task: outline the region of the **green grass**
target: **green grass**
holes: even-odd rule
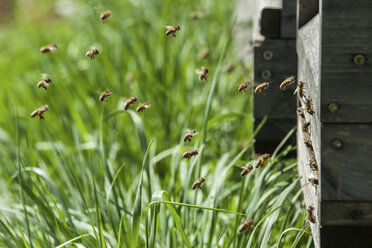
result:
[[[207,1],[188,0],[176,1],[167,0],[57,1],[36,0],[25,6],[22,1],[15,1],[12,22],[1,27],[0,44],[3,48],[0,58],[0,100],[0,159],[1,163],[0,180],[0,247],[312,247],[311,233],[304,219],[304,207],[295,161],[285,156],[296,148],[283,137],[283,141],[264,168],[255,170],[242,179],[238,165],[252,162],[252,144],[258,131],[254,132],[252,125],[252,94],[239,94],[236,89],[239,83],[252,77],[252,68],[238,59],[241,48],[234,39],[234,32],[244,32],[245,23],[235,23],[235,4],[229,0]],[[130,96],[137,96],[140,102],[151,101],[151,108],[141,113],[123,110],[123,101]],[[33,110],[44,104],[50,105],[43,121],[28,117]],[[54,80],[47,91],[35,87],[44,72]],[[166,37],[163,25],[182,25],[176,38]],[[196,129],[201,133],[190,143],[182,143],[186,128]],[[198,80],[194,70],[203,66],[210,69],[208,82]],[[251,217],[256,225],[243,233],[238,233],[239,224]],[[56,42],[59,50],[49,54],[40,54],[39,47]],[[111,10],[114,16],[101,26],[98,16],[101,10]],[[198,148],[200,155],[187,161],[181,158],[183,151]],[[207,178],[201,190],[191,190],[191,185],[200,175]],[[98,100],[100,92],[107,88],[113,90],[107,104]],[[84,55],[94,45],[101,53],[92,61]],[[199,20],[190,20],[189,13],[200,10],[205,15]],[[205,49],[211,49],[211,56],[204,60],[198,54]],[[234,72],[226,73],[223,68],[230,63],[236,65]],[[73,6],[73,15],[64,15],[63,11]]]

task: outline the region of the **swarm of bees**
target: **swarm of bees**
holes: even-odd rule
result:
[[[267,82],[266,82],[259,84],[255,89],[255,94],[262,93],[260,94],[264,94],[267,90],[269,87],[269,83]]]
[[[108,100],[107,100],[110,95],[111,95],[111,91],[108,89],[107,89],[103,91],[100,96],[99,99],[101,102],[104,101],[108,102]]]
[[[239,231],[240,233],[244,232],[250,228],[253,224],[253,220],[251,219],[247,220],[245,220],[239,227]]]
[[[189,159],[194,156],[198,155],[199,154],[197,150],[189,150],[191,151],[186,151],[182,156],[182,158]]]
[[[86,51],[86,56],[91,58],[92,59],[99,54],[99,50],[95,48],[92,49],[87,52]]]
[[[129,98],[125,101],[124,106],[124,110],[126,110],[137,101],[137,97],[134,96]]]
[[[40,52],[43,53],[53,52],[54,51],[58,48],[56,44],[51,44],[47,45],[43,47],[40,48]]]
[[[202,69],[198,70],[200,69],[196,69],[195,71],[197,75],[198,73],[199,77],[199,80],[207,80],[208,76],[209,70],[208,68],[202,67]]]
[[[180,25],[176,25],[174,26],[166,26],[167,30],[165,34],[166,34],[166,36],[172,35],[175,39],[176,35],[176,31],[177,32],[181,30]]]
[[[48,109],[48,105],[44,105],[35,110],[30,114],[30,117],[33,118],[36,116],[38,116],[38,119],[44,119],[43,115]]]
[[[200,189],[202,184],[205,182],[205,178],[201,177],[199,178],[194,182],[192,186],[192,190],[199,189]]]
[[[136,112],[141,112],[145,110],[146,109],[150,108],[151,106],[150,102],[146,102],[141,104],[137,107]]]
[[[243,92],[242,91],[246,93],[246,89],[249,87],[250,83],[247,81],[245,81],[239,85],[238,90],[239,92]]]
[[[198,133],[198,131],[194,129],[195,130],[191,130],[186,133],[184,137],[184,142],[189,141],[187,142],[191,142],[192,137],[196,136]]]
[[[112,15],[111,11],[103,11],[105,12],[101,13],[100,18],[102,24],[104,24],[105,20],[106,22],[108,18],[109,19]]]
[[[52,84],[52,80],[48,77],[47,77],[43,79],[39,82],[38,81],[37,87],[39,88],[41,87],[45,89],[46,91],[47,89],[47,85],[48,87],[51,82]]]

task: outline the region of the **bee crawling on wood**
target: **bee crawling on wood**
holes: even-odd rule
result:
[[[267,82],[266,82],[259,84],[255,89],[255,94],[261,93],[264,94],[267,90],[268,89],[270,84]]]
[[[101,102],[104,101],[108,102],[108,100],[107,100],[110,95],[111,95],[111,91],[108,89],[107,89],[103,91],[100,96],[99,99]]]
[[[86,53],[86,56],[91,58],[92,59],[99,54],[99,50],[95,48],[92,49]]]
[[[305,119],[304,109],[302,107],[298,107],[296,111],[298,116],[299,116],[304,119]]]
[[[246,93],[246,89],[249,87],[250,83],[247,81],[245,81],[239,85],[238,90],[239,92],[243,92],[242,91]]]
[[[33,118],[37,115],[39,120],[44,119],[43,115],[48,109],[48,105],[44,105],[35,110],[30,114],[30,117]]]
[[[297,83],[297,86],[295,92],[294,90],[294,94],[298,94],[301,98],[305,96],[304,93],[304,82],[301,81]]]
[[[137,107],[136,112],[141,112],[146,109],[150,108],[151,106],[150,102],[146,102],[141,104]]]
[[[199,154],[197,150],[189,150],[191,151],[186,151],[182,156],[182,158],[186,158],[189,159],[193,156],[195,156]]]
[[[43,87],[46,91],[47,89],[47,85],[48,87],[51,82],[52,84],[52,80],[48,77],[47,77],[43,79],[39,82],[38,82],[37,86],[38,88]]]
[[[253,224],[253,220],[251,219],[247,220],[245,220],[239,227],[239,231],[240,233],[245,231],[249,229]]]
[[[256,164],[256,168],[262,167],[260,168],[262,168],[267,159],[270,157],[270,154],[266,154],[268,153],[261,155],[258,159],[258,160]]]
[[[203,15],[203,13],[199,12],[192,12],[190,15],[190,19],[195,20],[200,19]]]
[[[312,158],[309,162],[309,164],[310,168],[314,171],[318,171],[318,167],[317,162],[315,158],[316,157],[312,157]]]
[[[194,129],[195,130],[191,130],[186,133],[184,137],[184,142],[188,141],[191,142],[192,137],[196,136],[198,133],[198,131]]]
[[[315,178],[308,178],[308,181],[314,186],[320,185],[319,184],[319,180]]]
[[[103,11],[105,12],[101,13],[100,18],[102,24],[109,19],[112,15],[111,11]]]
[[[312,142],[309,138],[308,140],[304,140],[304,143],[307,148],[313,153],[314,151],[313,147]]]
[[[295,77],[293,76],[291,76],[287,78],[281,83],[280,88],[281,90],[285,90],[291,85],[295,83]]]
[[[41,53],[45,53],[54,51],[58,48],[56,44],[49,44],[49,45],[42,47],[40,50]]]
[[[202,184],[205,182],[205,178],[201,177],[199,178],[194,182],[192,186],[192,190],[198,189],[198,188],[200,189]]]
[[[253,170],[253,166],[251,165],[250,165],[243,167],[243,170],[241,172],[241,176],[243,177],[249,173]]]
[[[309,206],[306,211],[306,219],[310,221],[311,223],[315,224],[316,222],[316,218],[313,214],[314,208],[315,207]]]
[[[302,125],[302,132],[304,133],[308,133],[309,135],[310,127],[310,121],[306,122],[305,121]]]
[[[313,109],[312,100],[313,99],[305,99],[305,110],[311,115],[313,115],[315,113]]]
[[[201,70],[197,69],[195,70],[196,74],[200,75],[199,76],[199,80],[207,80],[208,76],[209,70],[208,68],[202,67]]]
[[[175,39],[176,35],[176,31],[177,33],[180,29],[181,31],[180,25],[177,25],[173,26],[166,26],[167,30],[165,34],[166,34],[166,36],[172,35]]]
[[[134,96],[129,98],[125,101],[124,106],[124,110],[126,110],[133,104],[137,101],[137,97]]]

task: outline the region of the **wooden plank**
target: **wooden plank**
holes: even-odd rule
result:
[[[321,226],[321,248],[333,248],[335,247],[340,248],[363,248],[372,247],[372,226]]]
[[[339,225],[360,226],[364,225],[368,226],[372,226],[372,202],[367,202],[333,201],[322,201],[321,206],[321,215],[322,225]]]
[[[252,40],[255,42],[259,41],[263,41],[265,38],[261,33],[261,26],[260,28],[261,20],[261,14],[263,10],[263,9],[267,8],[268,9],[281,9],[282,7],[282,0],[255,0],[254,5],[254,10],[253,12],[254,14],[252,22],[252,27],[253,31]]]
[[[319,13],[319,0],[297,0],[297,29],[299,29],[302,27],[315,16]]]
[[[281,38],[291,38],[295,39],[296,35],[296,8],[297,0],[283,0],[283,4],[281,18]]]
[[[372,169],[371,162],[369,154],[372,150],[372,124],[323,124],[321,135],[322,143],[322,165],[321,184],[322,200],[366,201],[372,201],[372,179],[371,181]],[[336,147],[336,141],[341,142],[342,146],[341,148]]]
[[[372,59],[372,48],[371,44],[372,36],[372,6],[370,1],[360,0],[329,0],[325,1],[321,1],[322,15],[322,52],[321,77],[322,85],[321,89],[322,95],[321,118],[322,122],[333,123],[341,123],[348,122],[363,123],[372,122],[372,93],[371,89],[372,67],[370,60]],[[364,64],[354,64],[354,56],[358,54],[362,55],[366,58]],[[338,110],[334,112],[329,111],[328,107],[330,103],[337,103],[339,106]]]

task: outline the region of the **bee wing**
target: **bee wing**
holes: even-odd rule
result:
[[[200,74],[204,72],[203,71],[198,69],[196,69],[195,72],[196,74]]]
[[[146,109],[151,107],[151,105],[148,101],[147,103],[145,103],[143,107],[146,108]]]
[[[193,130],[191,133],[191,136],[195,136],[199,134],[197,130]]]
[[[164,26],[164,28],[168,29],[172,28],[172,26]]]

